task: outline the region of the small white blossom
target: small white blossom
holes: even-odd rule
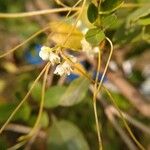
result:
[[[50,61],[52,65],[60,63],[60,58],[56,53],[52,52],[52,49],[51,48],[46,46],[42,46],[40,52],[39,51],[39,56],[44,60],[49,60]]]
[[[57,74],[61,76],[64,74],[64,70],[62,66],[62,64],[61,64],[57,66],[54,72],[54,74]]]
[[[41,50],[39,53],[39,55],[42,59],[43,60],[48,60],[49,56],[49,53],[46,51]]]
[[[71,72],[73,71],[70,65],[66,60],[62,65],[63,69],[64,67],[65,74],[70,75]]]
[[[49,61],[50,61],[52,65],[60,63],[60,57],[56,54],[52,52],[50,52],[49,55]]]
[[[48,47],[44,46],[42,46],[40,52],[39,51],[39,56],[44,60],[48,60],[49,58],[49,51],[52,50]]]
[[[57,66],[54,72],[54,74],[57,74],[61,76],[64,75],[71,75],[69,74],[73,71],[70,65],[66,60],[64,63]]]

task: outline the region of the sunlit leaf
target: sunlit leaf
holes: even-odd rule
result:
[[[98,14],[98,8],[94,5],[96,4],[90,3],[88,7],[87,13],[88,19],[91,23],[95,22],[96,18],[97,20]]]
[[[91,45],[96,46],[100,44],[100,42],[102,42],[104,40],[105,36],[104,32],[100,29],[98,28],[92,28],[94,29],[89,29],[86,34],[85,37],[86,39]]]
[[[49,150],[53,149],[51,150],[89,150],[88,144],[87,143],[82,133],[77,126],[76,127],[73,123],[63,120],[59,121],[55,121],[50,129],[48,136],[47,149]]]
[[[51,35],[51,32],[48,38],[57,44],[63,47],[72,49],[73,50],[80,50],[81,46],[81,41],[83,37],[83,36],[79,29],[75,27],[72,25],[62,22],[51,22],[49,25],[50,29],[52,33]],[[67,38],[68,34],[70,34],[69,38]],[[71,31],[71,35],[70,33]]]
[[[89,81],[83,77],[79,77],[81,78],[76,79],[73,81],[71,83],[68,88],[67,88],[65,92],[62,96],[60,101],[60,105],[65,106],[71,106],[76,104],[82,101],[86,95],[88,89]]]

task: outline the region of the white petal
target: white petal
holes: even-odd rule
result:
[[[49,59],[52,64],[52,65],[60,63],[60,57],[56,54],[52,52],[50,52],[49,57]]]
[[[48,52],[46,52],[42,50],[39,52],[39,56],[44,60],[48,60],[49,55]]]
[[[43,51],[51,51],[51,48],[46,46],[42,46],[41,49]]]

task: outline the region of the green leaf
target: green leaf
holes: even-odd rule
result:
[[[77,104],[83,100],[86,95],[87,91],[88,91],[89,81],[83,77],[81,77],[77,79],[73,81],[72,81],[68,88],[66,90],[64,94],[63,94],[59,103],[61,104],[59,105],[66,106],[71,106]]]
[[[128,16],[127,21],[127,25],[125,25],[129,28],[132,24],[133,26],[133,22],[134,23],[139,19],[143,17],[148,16],[150,13],[150,11],[149,6],[145,6],[136,10]]]
[[[59,86],[55,85],[57,86],[53,86],[49,88],[45,91],[45,95],[44,106],[46,108],[50,108],[57,107],[59,104],[59,102],[62,96],[66,89],[66,87],[64,86]],[[38,82],[33,89],[31,93],[32,98],[36,101],[39,102],[40,102],[41,98],[41,95],[42,87],[41,83]]]
[[[2,122],[6,121],[13,111],[17,106],[17,104],[15,103],[3,103],[5,104],[0,104],[0,122]],[[16,114],[13,119],[14,120],[20,120],[27,121],[30,115],[31,111],[31,110],[28,104],[24,104]]]
[[[86,39],[91,45],[96,46],[100,44],[100,42],[102,42],[104,40],[105,36],[104,32],[100,29],[96,28],[92,28],[94,29],[89,29],[86,34],[85,37]]]
[[[120,109],[125,110],[129,110],[127,109],[131,108],[131,106],[128,102],[128,100],[122,95],[118,93],[112,92],[111,93],[114,98],[116,103]]]
[[[123,3],[125,1],[121,0],[106,0],[102,2],[100,6],[100,10],[101,12],[110,13],[114,11],[120,7]]]
[[[101,17],[101,26],[105,29],[111,28],[113,26],[117,23],[117,19],[116,15],[112,14],[112,15],[105,16],[107,15],[105,15]]]
[[[49,134],[47,145],[47,149],[50,150],[89,150],[89,148],[87,142],[84,137],[82,133],[77,126],[76,127],[73,123],[63,120],[59,121],[55,121],[50,129]]]
[[[87,13],[88,19],[91,23],[94,23],[98,16],[98,8],[94,5],[96,4],[90,3],[88,7]]]
[[[45,98],[44,106],[47,108],[50,108],[58,106],[60,104],[60,100],[62,96],[66,90],[66,87],[64,86],[55,86],[51,87],[46,91]]]
[[[72,49],[73,50],[81,50],[81,41],[83,37],[83,35],[81,31],[77,28],[72,25],[62,22],[51,22],[49,26],[51,31],[54,34],[49,34],[51,35],[47,38],[50,40],[51,40],[57,44],[63,47]],[[69,35],[71,31],[71,34],[67,40],[66,39],[68,35],[68,33]]]
[[[82,77],[71,82],[71,83],[68,87],[64,86],[58,86],[60,85],[53,86],[46,90],[45,94],[44,107],[47,108],[51,108],[59,106],[59,105],[64,106],[69,106],[74,105],[82,101],[86,95],[86,93],[88,89],[89,81],[86,79]],[[37,100],[40,101],[41,95],[41,87],[40,83],[38,83],[33,90],[31,95]]]
[[[40,101],[41,100],[41,96],[42,86],[40,82],[36,83],[36,84],[33,89],[31,93],[32,98],[36,101]],[[33,82],[32,81],[29,85],[29,89],[30,89]]]

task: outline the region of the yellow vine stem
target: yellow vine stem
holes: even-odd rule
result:
[[[71,11],[69,10],[73,11],[77,11],[81,9],[80,7],[74,7],[76,8],[69,7],[65,7],[67,8],[60,8],[50,9],[35,11],[28,12],[18,13],[0,13],[0,18],[17,18],[30,17],[39,15],[43,15],[55,13],[62,12]]]
[[[103,82],[105,76],[107,71],[110,60],[113,53],[113,45],[111,41],[107,36],[106,39],[110,44],[110,51],[108,59],[106,65],[104,69],[104,72],[103,73],[99,84],[98,87],[96,94],[96,96],[99,92]]]
[[[16,150],[23,146],[26,142],[23,141],[23,142],[18,143],[15,145],[7,149],[8,150]]]
[[[101,63],[101,53],[99,49],[98,56],[98,61],[97,70],[95,82],[94,86],[93,101],[93,106],[95,119],[97,132],[98,139],[99,145],[99,150],[103,150],[102,138],[101,137],[101,132],[100,128],[99,123],[97,112],[96,97],[97,97],[96,92],[97,94],[97,90],[98,86],[97,88],[98,82],[100,69]]]
[[[32,137],[34,134],[35,133],[38,131],[38,126],[39,126],[42,115],[44,104],[45,94],[46,82],[48,73],[50,66],[50,62],[48,62],[46,66],[46,70],[44,76],[42,88],[41,99],[39,111],[36,121],[33,127],[30,132],[26,135],[25,136],[21,136],[19,139],[19,141],[26,140]]]
[[[69,9],[71,10],[67,13],[66,18],[67,18],[72,11],[73,7],[74,8],[83,0],[79,0],[73,5],[75,6],[71,7],[72,9]]]
[[[102,86],[105,90],[111,99],[120,115],[121,118],[125,126],[125,127],[129,133],[131,137],[139,147],[141,150],[145,150],[145,149],[138,141],[132,132],[129,126],[128,125],[128,124],[125,119],[116,103],[115,102],[115,101],[111,94],[108,90],[107,88],[102,85]],[[63,58],[67,61],[71,63],[78,71],[90,81],[91,81],[91,83],[95,84],[95,82],[89,75],[88,77],[88,73],[85,73],[79,68],[75,65],[73,65],[74,63],[68,58],[63,54]]]
[[[50,27],[48,26],[46,26],[46,27],[38,31],[32,35],[27,39],[18,45],[13,48],[9,50],[6,50],[9,52],[5,52],[5,53],[0,55],[0,58],[2,58],[8,55],[16,50],[27,43],[28,42],[40,34],[45,31]]]
[[[62,2],[60,1],[62,0],[54,0],[57,4],[63,7],[69,7],[66,5]]]
[[[141,144],[136,138],[132,132],[130,128],[123,115],[120,109],[116,103],[113,97],[107,88],[103,86],[104,89],[108,95],[111,101],[112,102],[119,113],[120,116],[127,130],[134,141],[141,150],[145,150],[145,149]]]
[[[42,75],[45,71],[48,65],[49,64],[47,64],[40,73],[33,83],[31,87],[25,96],[15,109],[11,114],[7,120],[0,129],[0,135],[2,133],[5,128],[14,116],[19,109],[27,99],[29,96],[34,87],[38,81],[41,77]]]
[[[144,148],[138,141],[132,132],[125,119],[124,118],[124,117],[121,112],[119,108],[115,102],[115,101],[112,96],[111,94],[104,86],[102,86],[102,82],[102,78],[101,77],[101,82],[99,83],[99,87],[101,87],[101,86],[104,88],[105,88],[105,89],[109,95],[109,96],[117,109],[118,113],[119,111],[120,116],[123,121],[124,124],[132,139],[134,140],[141,150],[145,150]],[[68,56],[64,56],[66,55],[61,51],[62,53],[62,57],[67,61],[71,63],[79,72],[89,80],[91,81],[91,83],[95,84],[95,82],[88,74],[84,72],[79,68],[75,65],[74,64],[69,58],[66,57]],[[111,48],[112,46],[111,51],[111,53],[113,52],[113,46],[111,42]],[[109,62],[110,61],[111,55],[113,54],[110,54],[109,59],[108,57],[109,61],[106,62]],[[105,68],[108,67],[107,63]],[[100,88],[99,89],[100,91]]]
[[[80,12],[74,24],[74,25],[68,34],[63,44],[64,45],[65,45],[72,33],[74,29],[77,24],[79,19],[80,19],[82,13],[86,2],[86,0],[83,0],[83,3],[80,9]]]

